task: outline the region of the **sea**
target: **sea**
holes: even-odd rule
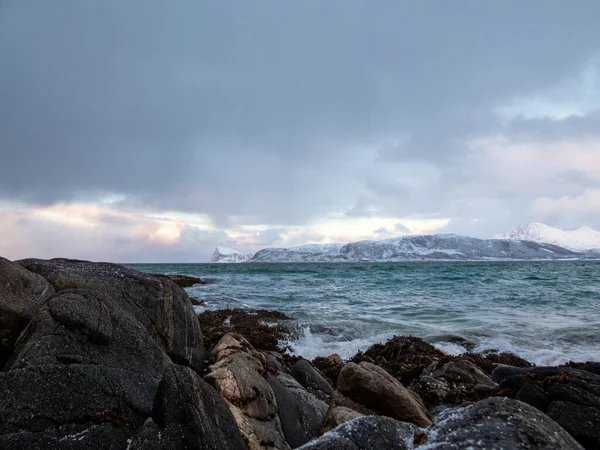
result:
[[[127,266],[149,273],[183,274],[201,277],[209,283],[185,289],[190,295],[205,301],[205,307],[196,307],[197,313],[207,309],[237,308],[278,310],[294,318],[289,324],[293,331],[289,344],[294,353],[310,359],[335,353],[347,358],[375,343],[384,342],[395,335],[411,335],[425,339],[449,354],[464,353],[464,348],[451,342],[458,336],[475,344],[475,351],[489,350],[510,351],[538,365],[551,365],[574,361],[600,361],[600,261],[558,261],[361,263],[217,264],[131,264]]]

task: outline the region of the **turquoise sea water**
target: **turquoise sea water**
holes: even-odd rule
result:
[[[554,364],[574,360],[600,360],[600,261],[512,262],[461,262],[318,264],[142,264],[129,266],[146,272],[187,274],[202,277],[212,283],[187,289],[189,294],[204,300],[209,310],[230,307],[276,309],[294,317],[296,335],[291,345],[297,353],[307,357],[338,353],[344,358],[395,335],[413,335],[428,339],[443,350],[456,354],[464,349],[448,342],[449,336],[461,336],[475,343],[478,350],[493,349],[512,351],[537,364]]]

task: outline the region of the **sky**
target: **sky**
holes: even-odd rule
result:
[[[122,262],[206,262],[217,244],[250,253],[261,248],[388,238],[410,234],[453,233],[485,238],[533,221],[564,228],[600,227],[600,2],[594,1],[406,1],[306,0],[301,2],[164,0],[0,0],[0,255],[11,259],[64,257]]]

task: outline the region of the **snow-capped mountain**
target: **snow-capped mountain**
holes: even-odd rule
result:
[[[408,236],[377,241],[366,240],[342,245],[330,244],[321,246],[317,245],[288,248],[269,248],[260,250],[248,262],[349,262],[372,261],[414,261],[437,260],[474,260],[497,259],[554,259],[575,258],[585,256],[556,245],[508,239],[479,239],[451,234]]]
[[[594,249],[600,249],[600,232],[588,227],[583,227],[571,230],[555,228],[541,223],[529,223],[531,224],[521,226],[511,232],[500,234],[493,238],[498,239],[526,240],[530,241],[554,244],[575,251],[586,251]]]
[[[245,255],[233,249],[221,246],[217,246],[211,257],[210,263],[239,263],[244,262],[252,258],[254,254],[249,254]]]
[[[340,255],[340,249],[347,244],[309,244],[301,246],[289,248],[269,248],[263,249],[254,254],[254,257],[248,262],[330,262],[338,260],[336,259],[344,260],[344,257]]]

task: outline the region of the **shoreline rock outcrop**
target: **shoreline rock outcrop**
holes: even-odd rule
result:
[[[1,260],[3,281],[0,294],[2,324],[13,333],[20,332],[12,347],[2,347],[6,362],[0,375],[0,448],[9,448],[135,448],[142,435],[156,444],[152,448],[214,448],[217,444],[226,448],[244,448],[240,436],[226,431],[236,428],[234,419],[220,395],[202,380],[205,352],[201,330],[187,294],[171,280],[142,273],[114,264],[59,259],[51,260],[30,259],[14,262]],[[198,407],[199,403],[210,405],[211,413]],[[183,387],[186,394],[172,388],[173,384]]]

